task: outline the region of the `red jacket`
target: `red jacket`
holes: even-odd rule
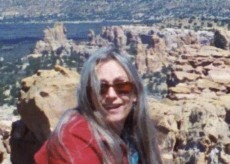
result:
[[[77,115],[79,116],[74,117],[74,119],[65,126],[63,133],[63,142],[64,146],[69,150],[65,151],[64,147],[57,142],[54,137],[50,136],[52,137],[47,141],[45,143],[41,148],[35,155],[35,162],[38,164],[62,164],[66,163],[83,164],[99,164],[103,163],[102,160],[102,155],[100,150],[97,144],[95,139],[90,130],[89,125],[86,119],[82,116]],[[123,158],[123,163],[127,164],[128,162],[127,157],[125,154]],[[69,161],[69,156],[72,158],[72,161]],[[68,153],[69,155],[67,155],[67,151]]]

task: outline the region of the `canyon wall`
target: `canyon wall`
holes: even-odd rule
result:
[[[17,109],[20,115],[20,119],[14,121],[12,128],[8,126],[8,130],[0,130],[9,133],[11,129],[11,134],[4,137],[2,132],[2,140],[4,145],[5,141],[10,139],[10,146],[3,146],[1,152],[3,161],[7,155],[11,154],[11,161],[20,161],[33,162],[33,153],[36,152],[55,126],[62,113],[68,109],[77,106],[75,96],[80,72],[83,62],[87,59],[89,55],[103,45],[113,44],[127,51],[142,77],[148,93],[148,102],[150,107],[149,111],[152,119],[156,122],[156,128],[158,129],[159,143],[162,153],[163,159],[165,163],[204,163],[228,163],[230,160],[230,100],[230,31],[219,29],[215,29],[208,31],[196,31],[185,29],[180,29],[162,28],[155,26],[115,26],[103,28],[100,35],[94,35],[93,31],[89,31],[89,41],[85,42],[77,43],[66,38],[64,32],[64,26],[61,24],[56,24],[53,29],[46,30],[45,38],[37,43],[36,47],[33,53],[23,58],[23,61],[27,62],[24,68],[29,67],[28,61],[32,60],[37,61],[43,61],[50,65],[50,70],[39,70],[33,76],[23,79],[21,83],[21,89]],[[25,151],[20,150],[23,141]]]

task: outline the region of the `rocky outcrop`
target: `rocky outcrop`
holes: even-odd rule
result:
[[[76,72],[68,70],[68,69],[60,66],[56,66],[54,70],[40,70],[34,75],[30,77],[26,78],[22,80],[22,85],[18,104],[17,108],[21,118],[19,121],[14,122],[11,133],[11,158],[12,162],[18,163],[33,163],[33,155],[40,147],[42,143],[46,140],[50,133],[55,127],[63,112],[69,109],[76,107],[77,105],[76,97],[77,91],[76,92],[79,76]]]
[[[148,102],[150,102],[152,109],[150,110],[152,118],[157,121],[157,128],[159,132],[161,147],[163,153],[163,157],[169,161],[173,160],[180,163],[197,162],[200,160],[206,163],[210,163],[210,161],[217,161],[214,163],[221,163],[221,161],[229,161],[230,154],[227,148],[229,144],[230,140],[229,135],[230,135],[229,128],[229,122],[228,118],[229,112],[229,102],[227,101],[230,97],[228,94],[224,96],[220,96],[217,100],[212,100],[208,98],[198,97],[197,99],[180,101],[165,100],[162,102],[152,100]]]
[[[44,141],[55,126],[62,113],[67,109],[73,108],[77,106],[76,99],[76,92],[77,80],[79,79],[79,75],[75,72],[69,70],[60,66],[56,66],[54,70],[47,71],[45,70],[40,70],[34,75],[30,77],[26,78],[22,80],[22,85],[20,93],[19,101],[17,106],[19,114],[21,115],[21,119],[25,124],[34,134],[36,138],[40,141]]]
[[[151,118],[155,120],[159,135],[160,145],[165,163],[169,163],[173,162],[178,163],[228,163],[230,159],[229,147],[230,143],[229,120],[229,113],[230,107],[229,100],[230,87],[229,89],[230,79],[230,53],[227,49],[228,41],[228,32],[211,32],[201,31],[197,32],[190,30],[161,29],[150,27],[123,26],[124,33],[127,35],[128,44],[126,46],[129,51],[133,53],[138,70],[142,74],[148,89],[152,89],[151,93],[157,92],[152,87],[157,87],[161,90],[164,89],[167,91],[166,98],[160,101],[154,100],[149,96]],[[213,40],[217,42],[225,41],[223,47],[213,46]],[[153,86],[160,81],[159,86]],[[166,79],[161,81],[158,79]]]
[[[66,34],[66,30],[63,23],[55,23],[52,28],[48,28],[44,30],[44,38],[36,43],[34,51],[30,54],[22,58],[23,63],[24,61],[24,66],[23,68],[25,72],[34,72],[40,69],[52,69],[55,65],[59,65],[70,68],[76,70],[80,70],[84,62],[89,55],[97,49],[99,45],[101,46],[107,44],[103,39],[96,37],[93,30],[89,30],[88,37],[88,42],[81,44],[76,44],[76,42],[67,38]]]
[[[125,46],[127,42],[127,38],[125,34],[124,35],[124,31],[121,26],[114,26],[110,27],[106,27],[102,29],[102,35],[101,33],[102,38],[103,38],[109,41],[109,42],[113,42],[115,46],[122,47],[124,47]]]
[[[224,28],[219,28],[218,30],[217,28],[214,34],[214,40],[213,42],[214,46],[215,46],[222,49],[229,50],[230,50],[230,31],[228,30],[222,29]]]
[[[218,98],[218,96],[222,96],[228,94],[230,90],[229,86],[230,80],[230,74],[229,65],[228,61],[230,60],[230,52],[210,46],[205,46],[196,45],[192,46],[183,46],[182,51],[176,52],[173,54],[182,54],[176,57],[177,60],[175,60],[172,67],[173,69],[171,73],[168,77],[168,97],[175,100],[184,99],[193,99],[201,96],[209,98]]]
[[[230,63],[230,52],[213,46],[209,37],[205,38],[206,42],[199,42],[199,39],[176,39],[166,43],[168,50],[166,51],[167,55],[164,56],[170,66],[170,73],[166,75],[167,91],[167,99],[164,99],[162,102],[150,100],[151,108],[152,106],[151,114],[152,118],[157,121],[157,128],[159,132],[161,147],[164,159],[166,163],[170,163],[173,159],[175,163],[228,163],[230,160],[230,155],[228,149],[230,143],[229,122],[229,115],[230,105],[228,99],[229,99],[230,87],[229,89],[230,79],[229,69]],[[172,37],[170,36],[164,35],[164,39]]]
[[[78,54],[72,52],[81,52],[81,54],[89,54],[100,46],[112,43],[128,51],[130,55],[142,76],[148,92],[148,101],[150,105],[150,115],[156,122],[156,126],[158,130],[159,141],[165,163],[210,163],[228,163],[230,160],[230,153],[229,149],[230,141],[230,134],[229,130],[230,124],[230,105],[229,101],[230,85],[230,52],[225,48],[221,48],[213,45],[214,38],[217,37],[215,32],[200,31],[196,32],[192,30],[162,28],[143,26],[124,26],[120,27],[107,27],[103,29],[101,36],[94,36],[92,30],[89,34],[89,42],[75,45],[71,49],[72,54],[71,63],[76,64],[78,59],[84,61],[88,56],[77,56]],[[54,70],[46,71],[39,71],[34,75],[22,80],[21,93],[19,99],[18,110],[21,116],[21,121],[14,123],[11,142],[12,154],[13,159],[31,161],[33,153],[36,151],[55,126],[61,114],[67,109],[76,106],[75,94],[78,76],[78,74],[58,65]],[[29,145],[25,151],[30,157],[30,159],[18,153],[20,145],[19,139],[23,139],[29,143],[37,143]],[[160,100],[152,99],[157,93]],[[38,52],[42,54],[44,52],[41,48]],[[225,39],[228,36],[220,33]],[[50,50],[54,50],[54,46],[50,46]],[[55,44],[61,46],[62,44]],[[71,64],[69,67],[73,68]]]
[[[66,34],[66,30],[62,23],[58,23],[54,24],[54,27],[45,29],[44,32],[44,39],[37,42],[35,48],[34,53],[31,55],[35,56],[41,54],[46,55],[50,54],[61,55],[70,55],[73,42],[72,41],[67,39]]]

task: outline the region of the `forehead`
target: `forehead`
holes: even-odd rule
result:
[[[112,81],[116,79],[124,79],[124,80],[128,79],[128,75],[124,68],[123,68],[119,62],[113,59],[108,59],[110,60],[104,60],[99,62],[96,67],[96,73],[100,81],[101,80]]]

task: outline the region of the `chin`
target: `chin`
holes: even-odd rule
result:
[[[117,125],[122,124],[123,124],[123,123],[125,119],[125,117],[123,117],[115,115],[110,115],[106,117],[107,121],[112,124],[119,124]]]
[[[116,124],[123,127],[125,121],[129,114],[131,110],[131,109],[122,106],[122,107],[110,109],[106,110],[108,111],[106,118],[107,122],[112,123],[110,124],[116,125]]]

